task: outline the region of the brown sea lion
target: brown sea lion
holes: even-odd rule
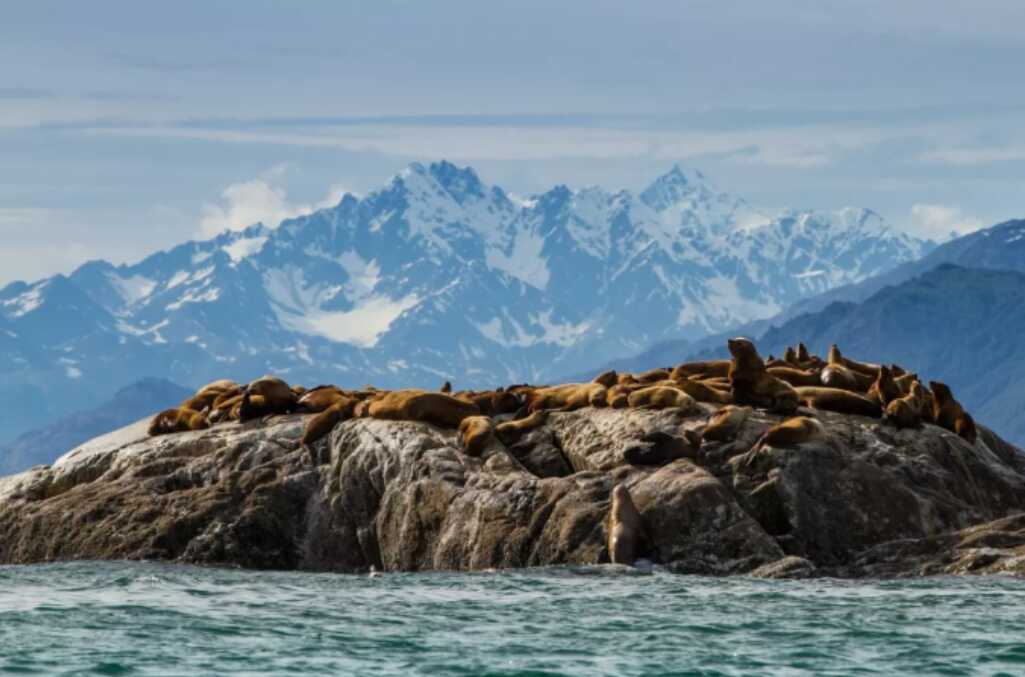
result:
[[[771,428],[759,438],[756,448],[760,448],[764,446],[779,447],[785,447],[794,446],[824,438],[825,432],[823,425],[816,419],[804,416],[790,418]]]
[[[644,383],[653,383],[668,379],[670,376],[671,371],[666,369],[656,368],[634,375],[637,381]]]
[[[814,386],[821,385],[819,373],[814,370],[805,370],[787,366],[778,366],[776,367],[767,367],[768,373],[788,383],[793,386]]]
[[[883,417],[884,421],[893,425],[899,429],[916,428],[921,427],[922,422],[917,405],[916,399],[912,394],[892,400],[888,403],[885,409]]]
[[[730,405],[723,408],[713,415],[701,433],[702,439],[715,442],[727,442],[735,439],[741,427],[751,411],[749,408]]]
[[[547,410],[540,410],[524,418],[500,423],[495,426],[495,435],[503,444],[508,445],[514,444],[524,435],[531,431],[544,425],[547,421],[549,413]]]
[[[884,408],[892,401],[898,399],[903,396],[902,392],[895,382],[889,367],[881,366],[878,371],[876,379],[870,387],[867,393],[868,398],[876,401]]]
[[[298,398],[286,382],[276,377],[266,375],[255,380],[246,386],[246,394],[250,395],[249,403],[253,402],[253,396],[263,397],[262,413],[256,415],[285,414],[294,411]],[[243,413],[245,418],[253,418],[254,416]],[[246,410],[246,402],[244,398],[242,410]]]
[[[500,389],[491,391],[463,391],[451,395],[458,399],[475,404],[483,415],[495,416],[517,412],[522,404],[521,396],[510,390]]]
[[[785,349],[783,360],[789,365],[795,367],[799,365],[799,361],[798,354],[796,349],[790,346]]]
[[[872,377],[859,373],[840,364],[830,364],[820,372],[820,383],[827,387],[835,388],[864,393],[870,388],[873,382]]]
[[[477,415],[464,418],[459,426],[459,433],[461,437],[463,449],[468,456],[479,457],[494,436],[494,425],[490,417]]]
[[[633,408],[649,408],[654,409],[677,408],[687,411],[692,411],[695,407],[695,401],[690,395],[674,387],[662,386],[651,386],[631,392],[628,397],[628,407]]]
[[[670,385],[681,390],[700,402],[724,404],[728,404],[732,402],[732,398],[727,390],[716,388],[704,382],[687,378],[680,380],[670,380],[665,382],[666,385]]]
[[[612,491],[612,500],[609,515],[607,548],[611,562],[617,564],[633,565],[640,549],[644,531],[642,521],[639,513],[626,486],[622,484],[617,484]]]
[[[194,410],[182,408],[173,408],[159,412],[151,421],[147,432],[151,436],[206,429],[210,426],[202,413]]]
[[[932,393],[925,388],[919,381],[914,381],[911,386],[909,395],[913,395],[917,411],[919,416],[923,422],[934,423],[933,412],[933,400]]]
[[[879,403],[869,399],[861,394],[842,389],[823,387],[799,387],[795,389],[802,403],[806,406],[816,409],[840,413],[878,418],[882,417],[882,408]]]
[[[842,366],[863,376],[867,376],[874,380],[878,373],[880,365],[861,362],[843,356],[836,344],[832,344],[829,351],[827,361],[830,366]]]
[[[914,373],[905,373],[897,377],[891,366],[891,373],[894,374],[894,382],[899,390],[902,394],[902,396],[910,394],[913,383],[918,382],[918,376]]]
[[[933,420],[937,425],[960,435],[969,442],[974,444],[976,437],[976,428],[973,420],[965,411],[960,403],[955,399],[949,386],[941,382],[930,381],[930,389],[932,393],[932,412]]]
[[[301,445],[309,447],[329,433],[339,423],[352,417],[353,411],[357,401],[351,398],[343,397],[327,408],[312,416],[306,424],[301,441]]]
[[[395,420],[420,421],[436,425],[440,427],[457,428],[464,418],[480,414],[479,408],[475,404],[464,401],[443,393],[411,389],[388,392],[378,395],[368,401],[366,412],[371,417],[380,419]]]
[[[614,370],[609,370],[600,374],[593,379],[591,382],[601,384],[607,388],[611,388],[618,383],[618,373]]]
[[[448,394],[452,392],[452,385],[450,381],[446,380],[440,388],[440,392]]]
[[[779,413],[792,413],[798,407],[798,397],[792,386],[784,381],[769,374],[753,343],[745,338],[728,339],[728,347],[733,357],[729,371],[732,400],[737,404],[760,407]]]
[[[326,410],[346,397],[341,390],[334,386],[319,386],[304,393],[298,400],[296,406],[296,411],[304,413],[319,413]]]
[[[731,360],[712,360],[710,361],[704,361],[683,363],[674,367],[670,375],[671,380],[679,380],[684,377],[694,377],[700,379],[704,378],[727,377],[730,368]]]
[[[809,352],[806,346],[803,342],[798,343],[797,355],[797,359],[798,363],[802,365],[807,363],[811,361],[812,357]]]
[[[957,419],[955,426],[955,432],[965,440],[974,445],[977,440],[977,429],[973,418],[969,413],[964,412],[963,416]]]
[[[599,383],[587,383],[583,384],[568,384],[537,389],[527,397],[528,410],[532,412],[544,409],[564,411],[571,411],[590,406],[593,399],[597,398],[601,394],[607,398],[607,389]]]

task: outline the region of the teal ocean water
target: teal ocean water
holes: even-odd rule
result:
[[[252,572],[143,563],[74,563],[25,567],[0,567],[0,671],[11,673],[74,674],[266,674],[299,673],[371,675],[891,675],[1025,674],[1025,582],[999,578],[947,578],[901,581],[771,581],[634,573],[613,567],[567,568],[469,574],[391,574],[379,576]]]

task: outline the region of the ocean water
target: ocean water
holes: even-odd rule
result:
[[[899,581],[772,581],[632,572],[618,567],[556,568],[510,572],[350,575],[236,571],[148,563],[73,563],[22,567],[0,567],[0,671],[11,673],[76,674],[230,674],[475,675],[1025,675],[1025,581],[1002,578],[941,578]]]

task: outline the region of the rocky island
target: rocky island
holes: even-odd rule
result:
[[[843,366],[838,352],[827,361],[794,352],[783,360],[756,358],[758,381],[834,380],[833,386],[773,385],[754,394],[792,389],[800,396],[753,402],[740,377],[736,352],[727,377],[680,367],[657,374],[604,374],[584,388],[585,400],[552,395],[552,389],[519,386],[516,413],[476,416],[486,432],[468,447],[468,428],[374,414],[374,405],[335,409],[331,424],[312,440],[311,421],[324,416],[296,406],[289,412],[269,412],[206,423],[214,411],[208,406],[197,429],[154,436],[148,419],[75,448],[53,464],[0,480],[0,564],[79,559],[147,559],[254,568],[347,572],[465,570],[609,562],[609,513],[614,487],[627,487],[639,514],[643,533],[636,555],[679,573],[781,577],[833,576],[846,577],[995,573],[1025,575],[1025,455],[980,424],[962,432],[925,420],[902,426],[885,404],[902,393],[880,394],[880,367],[872,386],[835,384],[835,372],[859,374],[860,362]],[[831,389],[880,398],[878,416],[830,411]],[[794,416],[813,422],[816,434],[796,440],[774,431]],[[639,398],[653,388],[681,391],[666,401],[663,391]],[[501,426],[532,417],[531,425]],[[362,401],[382,401],[383,392]]]

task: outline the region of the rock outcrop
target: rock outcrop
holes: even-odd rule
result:
[[[334,571],[461,570],[607,562],[606,523],[613,485],[626,484],[641,514],[646,536],[640,555],[674,571],[706,574],[881,576],[951,573],[1025,573],[1025,456],[982,427],[974,444],[936,426],[900,431],[873,419],[814,411],[826,430],[825,439],[784,449],[755,444],[781,417],[753,409],[733,441],[694,446],[695,435],[717,408],[701,403],[698,411],[591,408],[549,415],[547,422],[507,447],[495,437],[477,458],[463,453],[457,432],[422,423],[364,418],[345,421],[309,449],[299,444],[308,415],[290,415],[150,438],[144,421],[81,446],[53,464],[0,480],[0,563],[23,563],[70,559],[155,559],[241,567]]]

